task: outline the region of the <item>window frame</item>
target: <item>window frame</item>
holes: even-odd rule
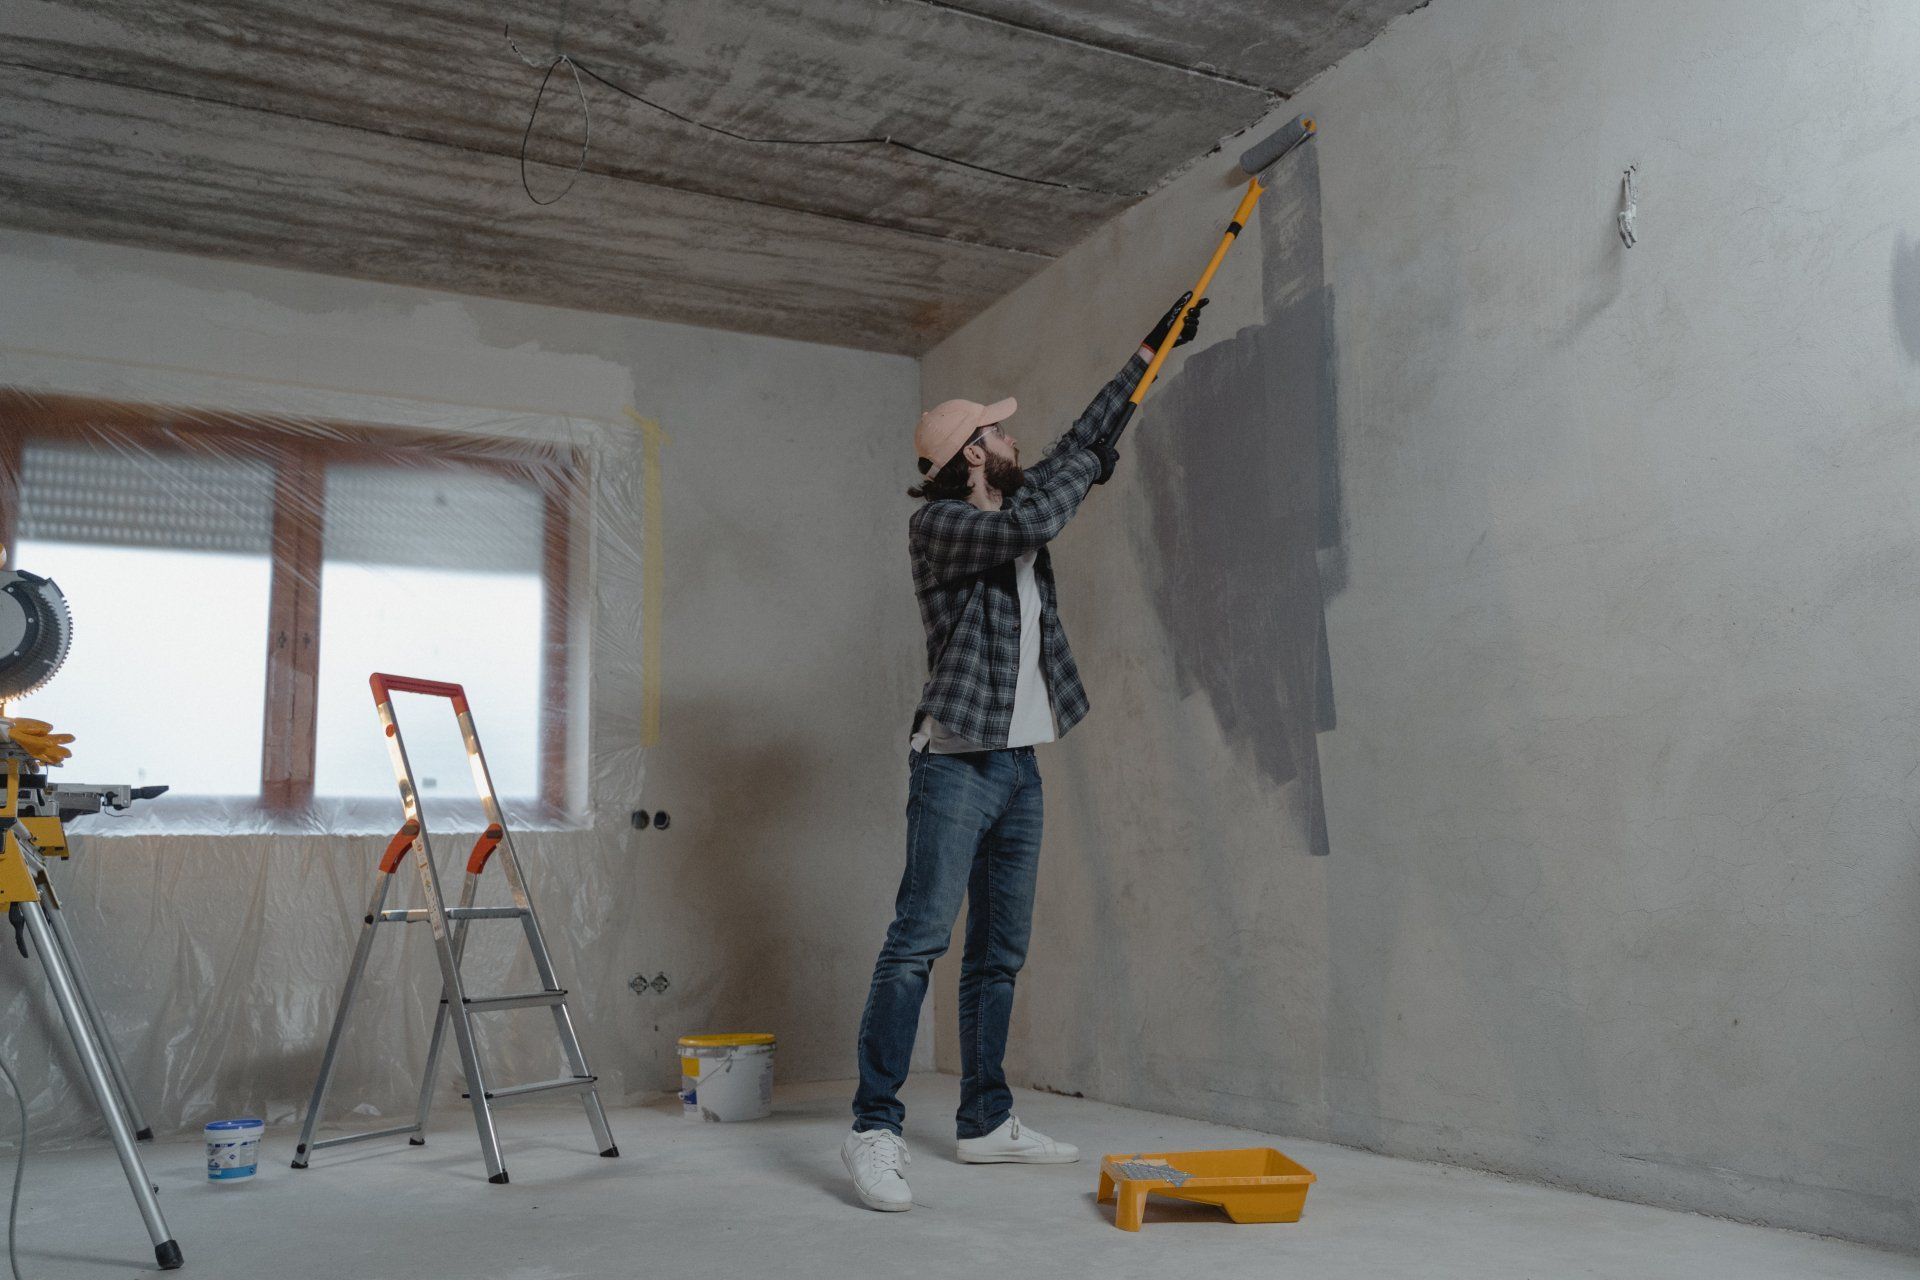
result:
[[[537,486],[542,496],[541,570],[543,611],[538,697],[540,709],[535,818],[544,823],[569,816],[573,555],[587,486],[583,453],[565,444],[304,418],[274,418],[234,411],[187,408],[0,387],[0,568],[13,568],[26,444],[34,440],[85,441],[132,439],[146,449],[233,456],[236,440],[275,468],[260,788],[253,800],[270,816],[294,817],[313,809],[326,466],[340,461],[415,469],[453,466],[483,470]]]

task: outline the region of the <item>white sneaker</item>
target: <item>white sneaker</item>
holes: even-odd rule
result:
[[[852,1176],[858,1196],[869,1208],[884,1212],[906,1211],[913,1207],[911,1191],[901,1169],[912,1162],[904,1139],[885,1129],[849,1133],[842,1149],[843,1162]]]
[[[1024,1126],[1017,1116],[1012,1116],[990,1134],[977,1138],[957,1140],[957,1158],[965,1163],[996,1163],[1061,1164],[1077,1162],[1080,1152],[1072,1145],[1056,1141]]]

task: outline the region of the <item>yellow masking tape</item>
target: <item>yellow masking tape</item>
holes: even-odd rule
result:
[[[664,550],[662,538],[661,479],[661,447],[672,442],[656,420],[644,418],[630,406],[624,412],[640,428],[643,438],[643,611],[642,628],[643,650],[643,717],[641,745],[649,747],[657,744],[660,736],[661,673],[661,613],[664,588]]]

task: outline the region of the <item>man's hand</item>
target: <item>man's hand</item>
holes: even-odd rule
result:
[[[1143,342],[1143,347],[1150,352],[1156,352],[1171,331],[1175,321],[1192,296],[1191,291],[1186,291],[1175,303],[1150,332]],[[1197,336],[1200,314],[1210,299],[1203,298],[1187,312],[1178,335],[1173,343],[1176,347],[1192,341]]]
[[[1101,470],[1093,484],[1103,485],[1111,478],[1117,465],[1119,455],[1114,447],[1108,444],[1096,442],[1088,449],[1100,460]]]
[[[51,724],[30,718],[6,719],[0,718],[0,735],[21,747],[34,759],[44,764],[60,764],[71,756],[71,751],[64,745],[74,740],[74,735],[53,733]]]

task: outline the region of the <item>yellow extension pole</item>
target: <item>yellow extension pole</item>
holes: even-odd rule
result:
[[[1281,158],[1316,134],[1316,126],[1312,118],[1302,115],[1242,154],[1239,167],[1250,176],[1247,188],[1227,228],[1200,277],[1184,301],[1127,402],[1112,417],[1093,446],[1103,452],[1101,473],[1092,483],[1103,484],[1111,477],[1116,444],[1179,338],[1190,311],[1206,298],[1207,290],[1219,266],[1246,223],[1264,190],[1258,176],[1270,170]]]
[[[1158,348],[1128,401],[1137,407],[1153,382],[1180,334],[1186,314],[1204,297],[1214,275],[1245,224],[1264,189],[1257,178],[1251,179],[1227,229],[1181,311]]]

